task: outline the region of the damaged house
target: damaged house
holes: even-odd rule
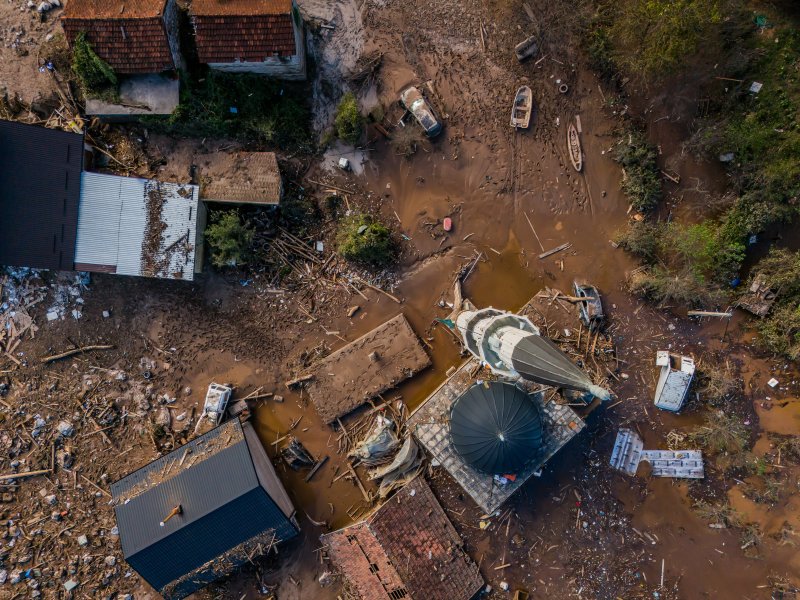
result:
[[[305,80],[306,59],[303,22],[294,0],[191,0],[190,14],[195,33],[198,57],[201,62],[216,70],[235,73],[256,73],[289,80]]]
[[[61,18],[68,43],[73,49],[79,35],[83,34],[95,53],[109,65],[119,77],[119,102],[112,103],[99,99],[87,99],[86,114],[115,117],[148,114],[170,114],[179,103],[179,83],[177,71],[183,63],[180,51],[178,27],[179,14],[176,0],[68,0]]]
[[[463,549],[463,542],[423,477],[419,476],[399,491],[364,520],[320,537],[332,563],[356,589],[362,598],[372,600],[469,600],[483,587],[484,581],[477,566]]]
[[[0,265],[70,271],[75,270],[185,280],[192,280],[202,269],[203,232],[206,215],[205,205],[199,201],[199,187],[83,171],[84,135],[0,120],[0,151],[4,158],[0,174],[0,204],[4,217],[0,222]]]
[[[233,419],[137,470],[111,486],[122,551],[128,564],[167,600],[180,599],[229,574],[256,556],[269,553],[278,544],[294,537],[299,531],[292,504],[252,425]]]

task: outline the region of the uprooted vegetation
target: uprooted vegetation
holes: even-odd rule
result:
[[[749,433],[740,417],[734,413],[720,410],[708,414],[705,424],[696,428],[687,435],[689,439],[713,455],[739,453],[746,449],[749,443]]]
[[[615,149],[614,158],[622,166],[623,174],[622,189],[629,199],[634,209],[639,212],[646,213],[655,208],[660,200],[662,191],[658,167],[656,161],[656,150],[645,138],[641,131],[632,129],[623,134]]]
[[[101,97],[115,99],[118,95],[118,80],[116,74],[109,64],[97,55],[84,32],[79,32],[73,44],[72,53],[72,69],[76,76],[82,93],[86,97]]]
[[[705,356],[698,363],[697,379],[698,383],[698,391],[703,401],[712,406],[717,407],[724,406],[742,391],[742,386],[736,370],[729,360],[719,361]]]

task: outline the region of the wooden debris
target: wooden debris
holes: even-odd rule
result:
[[[42,360],[42,364],[46,364],[58,360],[91,351],[100,350],[106,350],[113,349],[114,345],[91,345],[73,349],[65,352],[47,357]]]
[[[542,253],[537,256],[540,260],[557,253],[567,249],[571,248],[572,244],[570,243],[566,243],[557,247]]]

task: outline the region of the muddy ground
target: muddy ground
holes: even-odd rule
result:
[[[336,452],[338,432],[322,423],[303,391],[287,390],[284,384],[315,360],[402,312],[429,346],[433,366],[385,396],[416,408],[461,358],[452,338],[433,319],[447,316],[452,280],[479,252],[484,257],[465,283],[465,293],[475,304],[517,310],[543,287],[569,289],[574,278],[591,280],[601,289],[610,318],[608,330],[620,360],[611,384],[616,399],[588,416],[588,427],[511,500],[512,519],[480,530],[481,512],[438,467],[428,469],[433,487],[497,598],[501,581],[528,590],[533,598],[767,598],[800,582],[800,560],[796,551],[798,457],[777,452],[778,437],[799,435],[798,377],[790,364],[756,354],[745,316],[737,313],[723,341],[724,323],[687,321],[681,306],[657,311],[624,291],[625,275],[637,266],[609,241],[627,219],[628,203],[619,190],[621,172],[608,155],[623,112],[651,122],[664,166],[681,176],[681,185],[665,181],[668,203],[686,207],[725,186],[717,169],[680,152],[694,101],[616,104],[588,69],[571,34],[567,3],[532,2],[533,23],[519,4],[457,0],[403,2],[299,2],[306,18],[335,28],[319,30],[314,102],[320,126],[344,83],[342,75],[365,51],[385,54],[375,85],[359,91],[365,111],[382,104],[391,127],[397,93],[410,82],[425,86],[446,123],[444,135],[405,160],[371,127],[367,147],[350,155],[364,161],[350,176],[318,165],[295,182],[320,201],[328,194],[318,180],[349,191],[347,203],[377,211],[404,236],[401,272],[383,277],[402,304],[359,284],[359,290],[326,281],[295,288],[281,287],[266,273],[206,273],[191,284],[96,276],[83,295],[82,318],[46,321],[46,301],[29,309],[41,329],[15,349],[21,367],[0,356],[0,377],[9,376],[11,388],[3,403],[46,417],[50,436],[60,418],[69,416],[79,425],[72,443],[77,467],[42,478],[17,481],[2,519],[34,522],[51,512],[39,490],[46,488],[76,508],[46,526],[45,543],[25,529],[34,555],[20,564],[22,542],[9,551],[6,570],[53,567],[38,578],[44,597],[56,597],[70,576],[82,581],[75,597],[101,597],[115,591],[153,599],[155,594],[124,569],[105,492],[108,484],[188,437],[210,381],[231,382],[239,398],[259,388],[284,398],[259,400],[253,419],[271,456],[290,429],[314,455],[332,457],[311,482],[276,462],[300,516],[301,538],[201,597],[256,598],[269,589],[282,599],[338,597],[341,583],[322,589],[315,580],[326,568],[318,554],[320,532],[348,524],[362,494],[349,479],[334,480],[345,464]],[[740,476],[724,468],[724,456],[707,461],[705,481],[691,483],[615,474],[607,466],[616,431],[622,424],[639,430],[650,448],[667,448],[669,432],[701,426],[710,411],[703,398],[693,398],[679,416],[652,407],[658,348],[731,361],[743,381],[743,392],[722,407],[743,417],[761,471]],[[198,142],[141,136],[147,154],[167,158],[162,173],[184,181]],[[47,451],[27,439],[33,420],[13,418],[4,428],[21,453],[1,457],[4,470],[21,454],[31,469],[48,465]],[[507,124],[513,91],[522,83],[533,87],[537,108],[530,131],[513,133]],[[21,61],[3,61],[2,84],[28,92],[42,88],[30,54]],[[576,175],[567,164],[566,124],[580,114],[586,168]],[[729,504],[743,515],[741,526],[703,519],[692,507],[699,500]],[[537,28],[543,39],[542,60],[519,65],[510,54],[514,43]],[[42,365],[42,357],[74,346],[108,343],[116,348]],[[109,401],[125,416],[100,434],[86,415],[98,416]],[[30,597],[35,589],[26,581],[0,586],[0,598]],[[35,40],[47,33],[11,2],[2,14],[22,19]],[[151,440],[151,425],[167,408],[169,434]],[[77,533],[88,533],[96,558],[84,563]],[[536,255],[568,241],[572,248],[540,261]],[[765,475],[778,486],[768,500],[754,492],[765,486]],[[451,215],[455,231],[446,235],[439,222]],[[202,150],[226,148],[227,143],[208,141]],[[48,564],[34,551],[41,546],[51,552]],[[568,83],[569,93],[558,93],[557,82]],[[758,525],[757,543],[745,535]],[[362,308],[350,319],[346,313],[354,304]],[[114,567],[103,562],[106,555],[118,557]],[[359,414],[343,421],[352,428]]]

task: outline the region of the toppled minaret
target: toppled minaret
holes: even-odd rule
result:
[[[491,308],[476,310],[466,301],[467,309],[457,313],[455,325],[462,338],[467,349],[497,374],[512,379],[520,378],[555,387],[587,392],[604,401],[610,399],[610,392],[594,384],[585,372],[580,369],[550,340],[540,335],[540,331],[528,318],[512,313]]]

